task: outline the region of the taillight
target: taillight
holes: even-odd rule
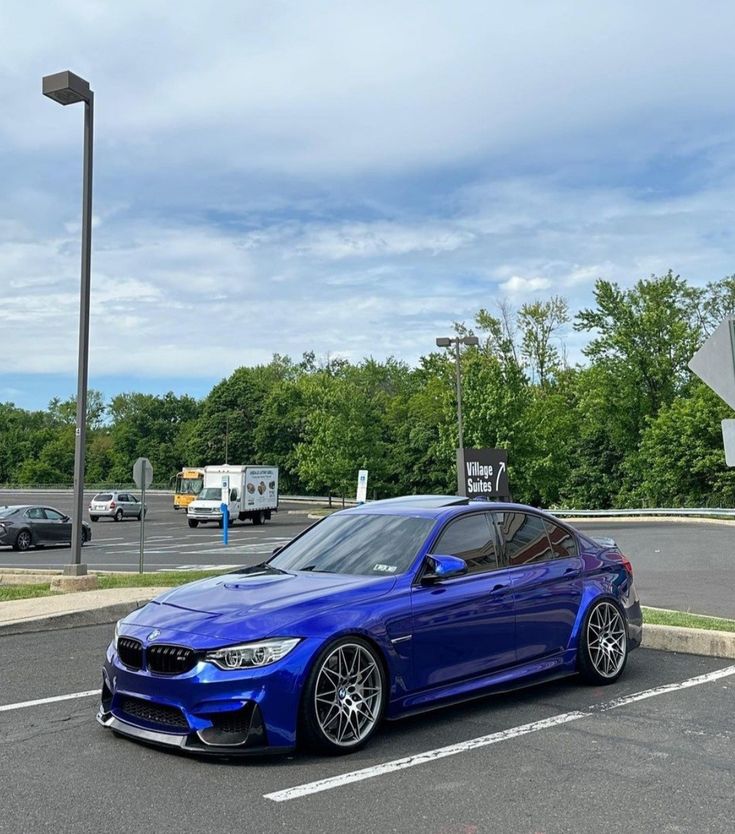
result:
[[[633,574],[633,570],[632,565],[628,558],[622,555],[622,564],[629,576],[632,578]]]
[[[111,501],[110,504],[110,509],[114,509],[116,508],[116,504],[115,501]]]

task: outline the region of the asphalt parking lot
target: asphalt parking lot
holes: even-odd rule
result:
[[[624,677],[612,687],[586,687],[571,678],[386,725],[368,747],[348,757],[322,758],[300,753],[290,757],[219,761],[188,758],[117,738],[94,722],[100,665],[112,626],[94,626],[47,633],[0,637],[0,743],[2,747],[0,831],[5,832],[226,832],[400,832],[406,834],[479,834],[486,832],[732,832],[735,728],[735,667],[728,661],[639,650],[632,654]],[[72,696],[47,704],[44,698]]]
[[[590,534],[615,538],[633,563],[637,588],[644,604],[719,616],[735,618],[735,537],[733,524],[718,522],[684,522],[659,520],[621,521],[607,519],[582,522],[574,525]],[[150,571],[256,564],[269,556],[274,548],[288,541],[312,522],[307,517],[308,509],[303,504],[283,502],[271,521],[258,528],[249,522],[236,524],[229,532],[231,540],[226,547],[222,542],[222,531],[211,525],[189,529],[183,512],[173,511],[171,495],[154,494],[147,497],[145,569]],[[133,519],[118,523],[103,519],[92,525],[93,540],[82,552],[90,569],[137,570],[139,557],[139,523]],[[69,550],[63,547],[19,554],[5,547],[0,550],[0,567],[59,568],[68,562]],[[1,491],[0,503],[44,503],[69,513],[72,505],[72,493],[15,493]],[[85,508],[91,497],[91,492],[85,499]]]
[[[170,495],[152,494],[145,497],[148,510],[145,522],[145,570],[194,569],[235,565],[255,564],[271,555],[274,548],[288,541],[312,522],[307,517],[308,510],[301,504],[280,503],[279,512],[262,526],[254,526],[251,521],[237,522],[229,530],[229,543],[226,547],[222,541],[222,531],[213,524],[202,525],[195,529],[188,528],[184,511],[174,511]],[[125,519],[119,523],[103,518],[92,525],[92,541],[83,548],[83,557],[90,569],[113,570],[138,570],[140,529],[138,519]],[[17,567],[59,568],[69,561],[69,548],[46,548],[39,551],[33,550],[21,554],[4,547],[0,552],[0,566]],[[66,513],[72,513],[72,493],[15,493],[3,492],[0,496],[0,503],[38,503],[54,507]],[[94,493],[85,494],[85,520],[90,521],[86,508]]]

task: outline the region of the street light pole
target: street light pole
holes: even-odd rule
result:
[[[462,397],[460,351],[460,345],[473,346],[479,346],[479,337],[471,336],[450,338],[446,337],[436,338],[437,347],[449,347],[453,345],[455,350],[456,390],[458,431],[458,462],[457,467],[458,493],[463,495],[464,481],[460,459],[463,458],[464,443],[463,436]]]
[[[81,560],[81,553],[83,529],[83,504],[86,440],[87,394],[89,346],[89,319],[91,272],[91,218],[92,198],[94,94],[88,82],[68,71],[43,77],[42,94],[65,106],[74,103],[84,101],[83,205],[82,210],[82,234],[80,308],[76,412],[73,513],[72,518],[71,563],[64,568],[64,575],[78,576],[87,574],[87,566]]]

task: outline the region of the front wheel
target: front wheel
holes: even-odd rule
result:
[[[626,664],[628,652],[627,635],[624,617],[618,605],[611,600],[605,599],[593,604],[585,620],[578,655],[578,665],[582,678],[589,683],[599,685],[611,684],[619,678]]]
[[[378,726],[385,708],[386,684],[382,663],[375,649],[366,641],[358,637],[349,637],[328,645],[319,655],[310,673],[304,692],[301,710],[301,728],[307,744],[321,753],[344,754],[359,749],[371,738]]]
[[[32,537],[30,531],[26,530],[21,530],[18,534],[13,548],[17,551],[25,552],[32,546]]]
[[[199,522],[195,519],[188,519],[188,525],[190,528],[194,528],[198,527]]]

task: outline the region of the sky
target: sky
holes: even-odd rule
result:
[[[89,384],[109,397],[121,391],[201,395],[239,366],[267,362],[273,354],[385,358],[392,355],[414,365],[457,320],[470,324],[479,309],[563,295],[573,312],[590,304],[597,277],[624,285],[672,269],[696,286],[735,273],[735,105],[732,52],[735,5],[711,0],[705,5],[667,0],[605,3],[408,0],[195,3],[5,0],[0,9],[0,107],[0,401],[35,409],[75,394],[78,339],[82,144],[82,106],[61,107],[41,94],[41,76],[67,68],[89,80],[95,93],[95,154]],[[581,362],[585,335],[566,332],[567,357]]]

